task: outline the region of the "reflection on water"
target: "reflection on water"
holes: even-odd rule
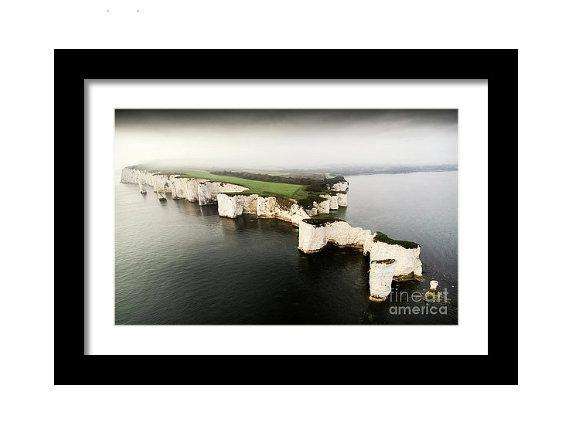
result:
[[[354,225],[383,231],[395,237],[417,241],[422,245],[422,259],[428,279],[421,283],[403,283],[394,285],[394,291],[425,292],[430,278],[439,280],[449,293],[446,314],[416,314],[405,311],[390,311],[390,307],[429,305],[425,300],[375,304],[368,301],[368,263],[365,257],[354,251],[332,248],[318,254],[304,255],[297,251],[298,231],[293,225],[279,221],[243,216],[235,220],[219,218],[216,206],[201,206],[182,200],[169,200],[162,205],[151,191],[142,197],[135,186],[117,183],[116,230],[116,324],[452,324],[457,322],[457,201],[457,173],[447,172],[397,175],[350,176],[349,207],[340,209],[336,214]]]

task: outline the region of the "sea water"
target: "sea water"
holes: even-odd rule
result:
[[[415,241],[421,245],[424,282],[393,283],[391,300],[381,303],[369,302],[368,259],[353,250],[330,248],[318,254],[304,255],[298,251],[298,229],[288,223],[246,215],[235,220],[218,217],[217,206],[203,206],[183,200],[171,200],[161,204],[149,187],[147,195],[141,195],[137,185],[116,183],[115,288],[115,324],[453,324],[457,324],[458,286],[457,172],[420,172],[416,173],[349,176],[349,206],[336,211],[336,215],[354,226],[381,231],[393,238]],[[439,298],[425,297],[430,279],[439,281]]]

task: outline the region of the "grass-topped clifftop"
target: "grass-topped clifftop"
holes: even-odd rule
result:
[[[221,175],[206,171],[200,170],[192,171],[182,174],[191,178],[206,179],[212,181],[218,181],[241,186],[248,188],[248,192],[251,194],[257,194],[261,196],[280,196],[292,198],[301,191],[302,187],[300,184],[295,184],[275,182],[262,181],[250,179],[229,175]]]
[[[320,214],[322,215],[318,215],[311,218],[305,219],[302,221],[304,222],[311,225],[317,226],[321,226],[329,224],[335,222],[339,222],[343,221],[342,219],[338,218],[325,214]]]
[[[299,205],[306,209],[312,208],[314,202],[318,203],[325,200],[319,194],[331,194],[330,187],[337,182],[346,181],[342,175],[332,175],[323,173],[297,172],[250,172],[246,171],[210,170],[172,167],[158,168],[153,163],[129,166],[131,168],[143,168],[147,170],[155,170],[157,174],[178,175],[182,177],[201,179],[238,185],[249,189],[243,192],[226,192],[230,194],[257,195],[264,197],[290,198],[297,201]]]
[[[406,249],[414,249],[420,247],[420,245],[414,242],[410,241],[398,240],[391,238],[382,232],[377,231],[374,237],[374,241],[386,243],[392,245],[398,245]]]
[[[262,197],[278,197],[291,198],[297,201],[298,204],[305,208],[311,208],[314,202],[321,202],[326,199],[319,196],[319,188],[325,187],[328,183],[337,179],[317,179],[305,177],[292,177],[253,173],[241,172],[212,172],[200,170],[186,172],[182,174],[191,178],[205,179],[239,185],[247,188],[248,190],[238,194],[249,195],[256,194]]]

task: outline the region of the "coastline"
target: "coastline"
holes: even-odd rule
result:
[[[253,214],[262,218],[276,219],[290,223],[299,227],[298,250],[307,254],[319,252],[329,244],[354,249],[369,257],[369,281],[370,301],[385,300],[391,291],[392,280],[399,281],[414,279],[422,280],[422,264],[419,258],[421,249],[418,243],[393,240],[382,233],[351,226],[345,221],[329,216],[330,212],[337,210],[341,206],[346,207],[349,183],[343,178],[330,183],[323,182],[319,197],[309,199],[309,205],[302,204],[296,199],[284,196],[264,196],[254,193],[248,194],[249,188],[231,182],[213,181],[203,178],[195,178],[182,174],[169,174],[126,166],[121,173],[121,182],[127,184],[137,184],[143,194],[143,185],[152,187],[160,201],[164,201],[169,193],[173,199],[184,199],[200,205],[217,204],[219,216],[235,219],[244,213]],[[252,186],[251,180],[245,180]]]

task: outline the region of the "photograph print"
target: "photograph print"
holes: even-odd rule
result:
[[[458,325],[458,114],[457,109],[175,109],[115,109],[115,325]]]

